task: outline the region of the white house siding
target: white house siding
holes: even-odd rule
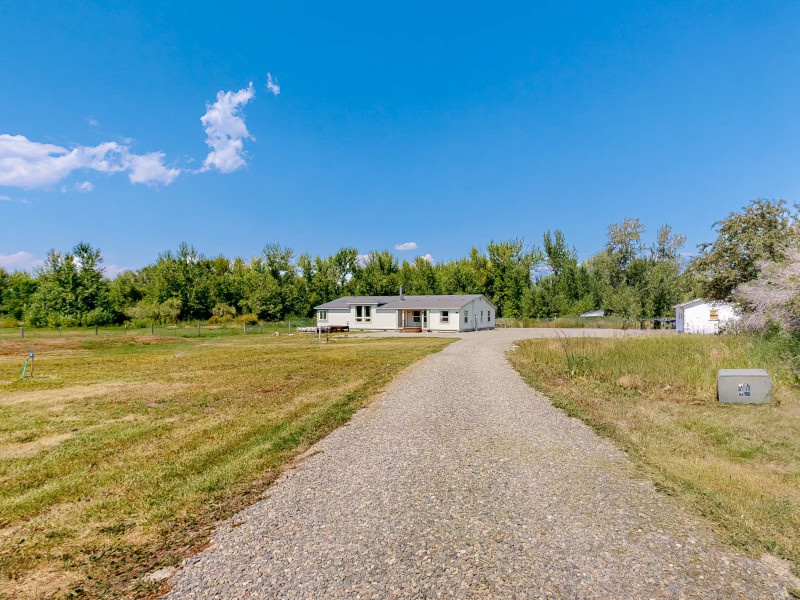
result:
[[[496,318],[495,309],[488,301],[481,297],[470,302],[464,306],[461,312],[459,322],[459,329],[462,331],[468,331],[494,328]],[[466,323],[464,318],[463,309],[468,312]],[[491,319],[488,317],[491,312]]]
[[[352,321],[350,311],[343,309],[327,309],[327,319],[320,319],[319,316],[320,311],[317,311],[317,322],[319,325],[340,326],[344,326],[350,324]]]
[[[736,313],[733,305],[722,302],[709,302],[699,301],[695,303],[688,303],[683,306],[676,307],[676,331],[683,333],[712,334],[719,333],[721,327],[736,321],[740,318]],[[718,320],[711,320],[711,310],[717,310]]]
[[[459,320],[460,312],[457,310],[448,310],[449,315],[448,322],[444,324],[441,320],[441,316],[442,310],[429,310],[429,326],[431,330],[438,331],[459,331]]]
[[[447,324],[442,322],[441,315],[443,308],[427,309],[427,329],[434,331],[469,331],[494,328],[496,316],[495,308],[482,296],[466,303],[460,308],[448,309],[449,317]],[[317,309],[317,321],[318,325],[341,326],[347,326],[354,330],[396,330],[403,327],[399,315],[403,309],[391,308],[380,308],[373,304],[360,304],[360,306],[371,306],[371,317],[369,322],[364,321],[356,322],[356,303],[346,308],[339,308]],[[409,308],[404,310],[423,310],[424,302],[418,301],[411,305],[419,308]],[[321,310],[326,310],[326,319],[320,318]],[[464,322],[465,310],[468,316],[468,322]]]

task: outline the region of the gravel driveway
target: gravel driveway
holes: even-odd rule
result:
[[[677,507],[634,473],[626,456],[577,420],[569,418],[523,382],[503,356],[515,338],[553,335],[546,330],[498,330],[468,334],[441,352],[424,359],[402,373],[376,402],[315,446],[298,466],[276,481],[265,498],[220,526],[209,548],[193,558],[173,578],[169,599],[210,598],[600,598],[617,599],[670,598],[737,599],[788,598],[784,585],[760,562],[746,558],[721,542],[705,524]],[[576,335],[605,335],[609,332],[582,330]]]

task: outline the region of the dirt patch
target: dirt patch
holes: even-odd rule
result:
[[[7,459],[14,459],[31,457],[42,451],[56,446],[62,442],[73,437],[74,433],[66,433],[47,436],[29,442],[4,445],[0,446],[0,457]]]

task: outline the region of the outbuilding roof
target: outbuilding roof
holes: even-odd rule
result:
[[[712,307],[721,307],[734,306],[734,303],[718,300],[706,300],[701,298],[697,298],[697,299],[674,305],[673,308],[685,308],[697,305],[703,304],[707,304]]]
[[[347,296],[316,306],[315,309],[346,309],[353,305],[375,305],[381,309],[410,309],[414,310],[427,309],[457,310],[472,301],[484,297],[480,294],[473,294],[469,295],[405,295],[401,300],[401,296]]]

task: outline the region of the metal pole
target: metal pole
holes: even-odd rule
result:
[[[21,338],[24,338],[24,326],[21,326],[20,329],[20,334]]]

